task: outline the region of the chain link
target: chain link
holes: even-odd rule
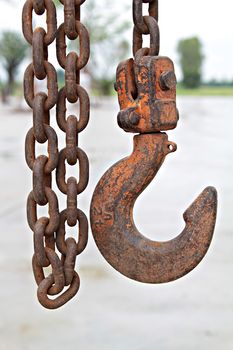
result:
[[[134,23],[133,36],[133,55],[135,56],[140,49],[143,56],[144,55],[156,56],[159,54],[160,44],[160,39],[158,23],[158,0],[133,0],[133,19]],[[150,35],[150,48],[142,48],[143,42],[143,35]],[[148,4],[148,15],[143,15],[143,4]]]
[[[26,101],[33,111],[33,126],[27,133],[25,143],[25,155],[27,164],[33,173],[33,189],[30,193],[27,200],[27,215],[28,223],[33,232],[34,252],[32,262],[34,275],[38,288],[38,300],[45,308],[54,309],[63,305],[77,293],[80,283],[79,277],[75,269],[76,256],[85,249],[88,238],[88,222],[86,216],[77,206],[77,195],[84,191],[88,183],[89,171],[89,165],[87,156],[83,150],[78,147],[78,134],[88,125],[90,105],[88,94],[80,84],[80,70],[87,64],[90,53],[90,48],[88,31],[80,21],[80,7],[86,0],[59,0],[64,6],[64,22],[57,30],[56,9],[52,0],[27,0],[23,8],[22,20],[24,37],[32,47],[32,63],[26,68],[24,76],[24,93]],[[58,63],[65,69],[65,86],[58,91],[56,70],[48,60],[48,47],[56,39]],[[66,135],[66,147],[59,152],[57,135],[55,131],[50,125],[50,110],[56,105],[57,124]],[[67,207],[60,214],[57,195],[52,188],[52,173],[56,169],[56,179],[58,187],[67,197]],[[46,12],[47,28],[33,28],[33,19],[34,13],[40,16]],[[79,103],[79,116],[70,115],[66,119],[66,99],[71,103]],[[66,37],[71,40],[79,39],[79,55],[75,52],[66,53]],[[65,178],[66,170],[66,162],[72,166],[79,166],[79,177],[78,181],[73,177]],[[65,222],[72,227],[78,225],[78,238],[77,243],[74,238],[66,238]],[[39,80],[47,79],[47,93],[37,90],[35,86],[35,78]],[[42,144],[47,142],[48,155],[36,155],[36,142]],[[38,217],[37,212],[38,206],[44,206],[48,205],[48,217]],[[51,274],[45,277],[44,267],[51,266]],[[60,294],[52,299],[48,295],[54,296]],[[57,253],[61,252],[61,258]]]

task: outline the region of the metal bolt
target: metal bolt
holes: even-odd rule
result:
[[[139,124],[140,118],[140,116],[134,112],[133,112],[129,115],[129,119],[132,125],[136,125],[135,126]]]
[[[159,80],[160,85],[163,91],[164,90],[169,90],[175,87],[176,85],[176,77],[174,72],[172,71],[166,71],[162,73]]]

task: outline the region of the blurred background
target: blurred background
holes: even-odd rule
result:
[[[182,279],[164,285],[146,285],[129,280],[114,270],[102,257],[96,247],[90,231],[88,248],[77,259],[77,268],[81,281],[80,291],[74,299],[59,310],[49,311],[42,308],[36,299],[36,287],[31,270],[32,234],[26,222],[26,199],[31,187],[31,171],[27,168],[24,158],[24,140],[27,130],[32,126],[32,113],[24,101],[22,86],[23,72],[31,60],[31,52],[21,33],[21,14],[24,1],[0,0],[0,172],[0,341],[0,350],[47,350],[53,347],[57,349],[110,350],[149,350],[155,348],[162,350],[224,349],[229,350],[233,349],[233,256],[232,252],[233,166],[232,128],[233,124],[233,28],[231,24],[233,5],[227,0],[209,0],[196,2],[163,0],[160,4],[161,55],[169,56],[174,61],[178,80],[178,104],[180,119],[178,127],[169,133],[169,140],[177,143],[178,151],[168,157],[155,179],[139,198],[135,206],[134,217],[138,229],[148,237],[157,240],[169,240],[183,230],[182,214],[204,187],[211,185],[217,187],[219,200],[217,223],[213,241],[207,255],[198,267]],[[117,63],[131,56],[132,21],[131,16],[131,1],[120,0],[116,2],[87,0],[82,8],[82,22],[88,27],[91,37],[91,59],[81,78],[91,97],[91,118],[88,126],[78,140],[90,159],[90,181],[87,190],[79,196],[79,206],[88,215],[91,196],[97,182],[107,168],[130,153],[132,148],[132,135],[124,133],[117,125],[116,118],[119,108],[113,86]],[[49,51],[50,59],[58,70],[59,85],[63,86],[64,76],[57,63],[54,43]],[[58,4],[58,24],[63,22],[62,8]],[[39,22],[35,17],[35,25],[44,25],[46,19],[42,15]],[[61,148],[64,136],[58,134]],[[65,204],[63,195],[59,194],[61,202]],[[55,127],[54,112],[52,118]]]

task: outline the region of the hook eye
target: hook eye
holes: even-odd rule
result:
[[[175,152],[177,149],[177,144],[173,142],[168,141],[166,144],[166,150],[167,154]]]

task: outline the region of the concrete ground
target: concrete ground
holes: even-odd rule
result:
[[[90,232],[88,247],[78,259],[78,270],[81,280],[81,287],[77,296],[60,310],[50,311],[43,309],[36,299],[36,286],[31,272],[32,234],[26,223],[25,210],[26,197],[31,187],[31,174],[24,161],[24,135],[31,125],[31,113],[17,111],[9,107],[0,106],[0,323],[0,350],[48,350],[52,349],[83,350],[171,350],[220,350],[233,350],[233,228],[232,216],[233,206],[233,153],[232,138],[233,120],[232,116],[233,106],[233,98],[199,98],[187,97],[179,99],[180,121],[176,130],[169,132],[169,139],[179,144],[177,152],[168,156],[160,171],[153,182],[140,197],[135,206],[135,220],[138,228],[148,237],[158,240],[167,240],[177,235],[183,228],[182,213],[206,185],[213,185],[218,189],[219,207],[216,229],[211,247],[201,264],[188,275],[172,283],[160,285],[146,285],[129,280],[114,270],[101,256],[94,243]],[[80,196],[79,205],[87,214],[94,186],[107,167],[130,153],[132,145],[132,135],[125,133],[117,127],[116,118],[118,107],[115,100],[105,100],[92,107],[91,119],[88,128],[80,136],[80,144],[90,157],[91,170],[89,188]],[[64,198],[59,197],[64,205]],[[64,136],[59,134],[60,140]]]

